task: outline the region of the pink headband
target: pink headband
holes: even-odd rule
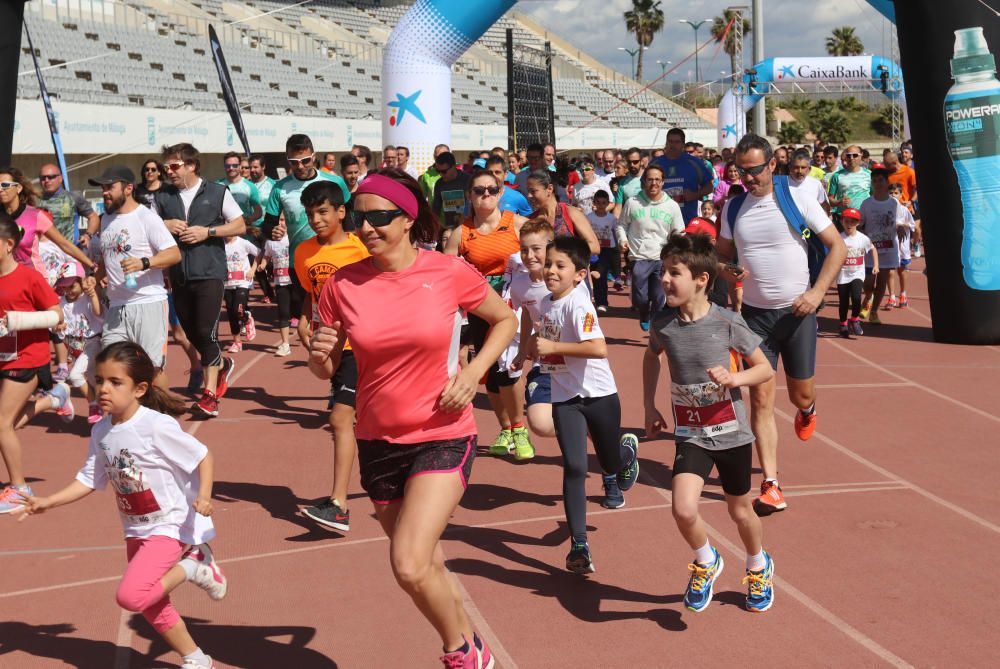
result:
[[[362,194],[373,194],[389,200],[395,204],[411,218],[415,220],[418,214],[418,202],[412,192],[400,183],[388,177],[377,174],[373,174],[366,177],[358,187],[355,193],[355,197]]]

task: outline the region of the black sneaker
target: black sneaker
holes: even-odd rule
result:
[[[573,542],[571,550],[567,556],[566,561],[566,569],[574,573],[581,574],[594,573],[596,570],[594,566],[588,544],[585,542]]]
[[[349,532],[349,511],[345,511],[333,500],[328,499],[316,507],[307,507],[302,510],[303,514],[321,524],[342,532]]]
[[[850,338],[850,331],[847,323],[845,322],[840,325],[839,333],[841,337],[846,338]]]
[[[617,509],[625,506],[625,499],[618,485],[616,474],[605,474],[603,477],[603,484],[605,495],[601,503],[602,507],[609,509]]]
[[[621,445],[631,456],[617,474],[617,482],[618,486],[622,492],[628,491],[635,483],[639,474],[639,463],[637,454],[639,443],[637,436],[631,433],[624,433],[621,438]]]

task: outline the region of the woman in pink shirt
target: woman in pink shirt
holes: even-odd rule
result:
[[[39,254],[39,241],[43,236],[54,243],[65,253],[92,270],[94,266],[93,261],[69,241],[54,227],[51,215],[47,211],[36,208],[37,195],[31,183],[18,168],[10,167],[0,167],[0,202],[6,211],[24,231],[20,244],[14,251],[14,258],[22,265],[34,268],[44,275],[46,271]]]
[[[445,667],[468,669],[494,666],[488,647],[474,632],[462,604],[462,594],[446,569],[439,539],[465,490],[477,448],[476,427],[470,404],[480,379],[511,341],[517,325],[512,311],[477,270],[460,258],[415,248],[437,238],[437,223],[415,180],[399,170],[388,169],[370,173],[355,192],[354,216],[357,232],[372,256],[341,269],[326,282],[317,307],[322,324],[313,335],[309,367],[318,378],[329,379],[337,367],[345,340],[349,338],[358,363],[356,431],[362,484],[375,505],[376,514],[390,541],[390,558],[396,580],[442,637]],[[464,311],[486,320],[492,327],[478,356],[462,370],[458,363],[459,337]]]
[[[731,186],[742,183],[734,162],[731,161],[726,164],[718,184],[713,193],[712,199],[716,204],[717,209],[720,211],[727,198]]]

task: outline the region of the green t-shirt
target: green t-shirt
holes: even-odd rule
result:
[[[871,172],[863,168],[855,173],[842,169],[834,173],[830,179],[828,191],[829,195],[835,198],[847,197],[849,201],[849,208],[859,209],[861,205],[871,194]],[[840,212],[844,207],[835,207],[834,211]]]
[[[289,243],[289,258],[294,267],[294,251],[298,244],[316,235],[309,225],[307,215],[300,198],[303,190],[312,183],[323,180],[331,181],[339,185],[343,193],[345,203],[350,200],[350,192],[342,177],[317,170],[316,176],[303,182],[291,174],[275,183],[272,189],[265,208],[265,215],[279,216],[284,213]]]
[[[243,213],[244,219],[247,225],[255,224],[258,222],[252,220],[250,215],[255,205],[259,206],[263,206],[263,202],[260,194],[257,188],[249,179],[241,178],[239,182],[231,183],[224,179],[216,181],[221,185],[227,186]]]
[[[269,198],[276,181],[269,177],[265,176],[264,180],[258,183],[257,182],[253,182],[259,193],[262,205],[266,204]],[[261,218],[257,221],[252,222],[253,225],[258,226],[262,224],[263,220],[263,212]]]
[[[615,196],[615,203],[622,204],[630,198],[637,196],[641,190],[641,178],[637,176],[626,175],[619,180],[617,192]]]

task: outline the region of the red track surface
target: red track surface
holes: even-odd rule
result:
[[[598,572],[587,579],[567,573],[562,566],[567,549],[558,450],[554,440],[537,440],[539,456],[527,465],[480,456],[467,493],[444,538],[449,564],[468,594],[467,608],[504,668],[677,666],[690,657],[710,666],[734,666],[765,658],[786,666],[987,665],[995,663],[1000,584],[989,564],[1000,549],[1000,437],[1000,400],[993,387],[1000,368],[1000,348],[932,344],[921,260],[911,279],[911,309],[883,314],[884,325],[851,342],[835,338],[835,304],[823,312],[818,356],[819,424],[813,440],[801,444],[791,430],[792,408],[779,388],[780,475],[790,509],[765,519],[765,545],[774,556],[777,574],[775,607],[761,616],[742,610],[742,548],[715,484],[706,490],[703,512],[728,566],[709,611],[693,615],[680,604],[691,554],[674,527],[668,503],[672,443],[665,437],[641,445],[642,476],[621,511],[599,507],[600,477],[589,477],[591,544]],[[216,453],[217,553],[231,581],[229,597],[218,604],[190,585],[175,590],[174,600],[200,645],[224,668],[436,667],[441,648],[434,632],[396,586],[388,566],[387,545],[354,474],[349,536],[321,530],[297,513],[299,507],[330,492],[331,440],[325,424],[324,384],[307,373],[299,346],[289,359],[272,356],[274,307],[255,306],[262,333],[238,358],[237,377],[217,420],[183,422]],[[174,656],[142,619],[121,612],[113,596],[124,565],[124,546],[113,502],[106,492],[19,524],[2,517],[0,652],[2,666],[136,669],[177,666]],[[68,427],[49,415],[23,431],[26,468],[38,494],[50,493],[70,480],[84,459],[88,426],[81,417]],[[644,339],[621,294],[612,296],[613,309],[603,321],[621,394],[625,428],[642,431],[640,364]],[[184,383],[183,353],[173,348],[168,367],[176,386]],[[476,410],[483,444],[496,434],[492,414]]]

